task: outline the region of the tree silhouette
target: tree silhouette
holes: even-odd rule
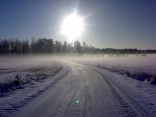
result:
[[[152,53],[156,53],[156,50],[138,50],[135,48],[116,49],[112,48],[96,48],[93,46],[89,45],[89,46],[84,42],[83,42],[81,47],[81,43],[78,41],[73,42],[75,43],[67,43],[65,40],[64,43],[57,41],[54,42],[53,39],[43,38],[35,39],[37,38],[32,38],[30,44],[27,38],[27,40],[11,39],[10,40],[4,39],[0,39],[0,54],[26,54],[30,53],[35,54],[40,53],[44,54],[45,53],[53,54],[53,53],[57,54],[61,54],[63,53],[65,54],[73,52],[81,54],[83,53],[86,54],[109,54],[111,55],[116,53],[125,54],[131,54]]]

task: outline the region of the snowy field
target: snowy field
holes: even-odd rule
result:
[[[0,58],[0,83],[3,83],[8,81],[9,80],[13,80],[16,75],[18,74],[21,78],[22,81],[24,77],[25,79],[25,75],[28,75],[36,73],[46,73],[57,70],[60,66],[57,62],[52,59],[52,57],[46,56],[36,56],[38,57],[30,56],[5,56]]]
[[[86,60],[89,64],[89,61],[92,65],[94,61],[95,64],[96,63],[100,63],[101,65],[104,64],[104,65],[117,66],[117,65],[120,66],[131,68],[136,68],[141,67],[143,69],[148,69],[154,71],[152,70],[156,70],[156,54],[147,54],[146,56],[138,55],[139,56],[133,55],[122,56],[118,56],[112,55],[114,56],[105,55],[101,56],[103,55],[99,56],[86,56],[81,60]]]
[[[40,95],[55,83],[59,78],[60,77],[62,78],[67,72],[67,70],[62,70],[63,66],[59,63],[57,61],[53,60],[51,56],[39,56],[39,55],[35,57],[33,56],[4,56],[0,58],[0,117],[2,116],[6,116],[10,113],[17,111],[17,109],[21,107],[38,96]],[[61,73],[59,72],[62,71]]]
[[[75,59],[74,61],[84,65],[86,65],[90,67],[96,71],[102,74],[111,80],[120,87],[126,92],[127,92],[130,97],[134,97],[132,98],[138,102],[135,103],[138,103],[148,112],[152,113],[151,116],[154,117],[156,116],[156,90],[156,81],[155,83],[156,75],[156,55],[154,54],[150,54],[145,56],[140,55],[136,56],[137,55],[121,56],[106,56],[108,55],[102,56],[85,56],[83,59],[79,58],[79,60]],[[154,77],[154,83],[151,83],[153,79]],[[128,70],[128,74],[126,73]]]
[[[127,71],[127,75],[130,75],[132,77],[138,77],[134,75],[143,75],[141,74],[145,75],[142,77],[145,77],[139,80],[146,80],[146,79],[151,81],[153,79],[151,78],[156,78],[156,54],[149,54],[145,56],[139,55],[135,56],[137,55],[120,56],[111,56],[107,55],[101,56],[86,56],[82,59],[79,59],[79,61],[86,63],[84,64],[88,63],[87,64],[96,66],[102,69],[105,69],[114,72],[119,72],[121,74],[125,74]]]
[[[154,55],[140,56],[131,55],[122,57],[120,56],[91,56],[91,55],[80,57],[74,56],[70,57],[42,56],[6,56],[0,57],[0,117],[9,117],[13,114],[13,117],[29,117],[30,115],[36,117],[45,115],[45,117],[56,116],[56,117],[65,115],[70,117],[77,116],[87,116],[91,117],[98,116],[105,116],[109,117],[114,116],[120,117],[121,116],[125,117],[129,116],[136,117],[140,117],[149,115],[149,117],[156,117],[156,85],[152,84],[147,78],[148,76],[151,80],[153,78],[156,72],[156,55]],[[148,74],[146,78],[142,81],[135,78],[135,76],[142,78],[142,73],[143,75]],[[75,101],[80,104],[75,106]],[[43,109],[43,107],[49,109],[53,110],[49,110]],[[42,111],[44,113],[37,113]],[[56,101],[56,97],[59,99]]]

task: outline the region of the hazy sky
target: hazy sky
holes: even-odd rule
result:
[[[62,23],[65,17],[77,11],[77,14],[83,18],[85,26],[82,35],[76,40],[85,41],[88,45],[92,45],[96,47],[104,48],[108,47],[117,48],[127,48],[150,49],[156,49],[156,0],[0,0],[0,38],[16,38],[25,39],[34,37],[38,38],[41,37],[52,38],[55,40],[64,41],[68,38],[60,33]]]

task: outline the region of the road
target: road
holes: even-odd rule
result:
[[[19,111],[12,115],[12,117],[147,117],[151,116],[130,96],[129,96],[128,92],[126,92],[122,89],[110,79],[106,78],[103,73],[96,70],[91,67],[73,62],[66,62],[65,64],[68,66],[69,72],[66,76],[56,82],[56,84],[51,87],[39,96],[35,98],[35,99],[31,101],[19,110]]]

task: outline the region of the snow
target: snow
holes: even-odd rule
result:
[[[62,78],[65,74],[69,73],[67,69],[61,70],[63,69],[61,64],[55,61],[48,58],[28,58],[23,58],[18,57],[16,58],[10,59],[10,57],[6,57],[0,61],[3,61],[3,65],[1,63],[1,68],[4,68],[6,69],[2,71],[1,70],[0,79],[0,116],[9,116],[9,113],[16,112],[19,108],[23,106],[35,98],[40,95],[50,87],[60,78]],[[13,82],[15,76],[18,73],[21,79],[20,80],[20,85],[16,86]],[[10,63],[10,69],[7,68]],[[5,67],[4,61],[5,59],[6,67],[6,68]],[[46,67],[41,67],[41,66],[45,66]],[[36,69],[39,68],[41,69]]]
[[[96,67],[90,66],[92,70],[93,69],[99,72],[105,76],[106,77],[110,79],[122,89],[126,92],[127,92],[130,97],[134,100],[141,105],[141,107],[149,113],[154,117],[156,116],[156,97],[155,99],[156,95],[156,85],[153,85],[146,82],[142,82],[137,80],[135,80],[126,76],[127,75],[122,75],[115,73],[113,73],[109,71],[100,69]]]
[[[140,78],[142,80],[146,79],[146,77],[151,81],[153,77],[156,77],[156,55],[154,54],[149,55],[145,56],[138,56],[134,55],[124,56],[108,56],[108,55],[96,57],[94,56],[88,58],[86,57],[83,59],[79,59],[79,62],[86,63],[91,65],[100,67],[100,68],[109,70],[113,72],[119,72],[121,74],[125,74],[125,72],[128,72],[130,77],[133,77],[135,79],[140,79],[138,78],[143,76],[140,75],[144,75],[143,77],[145,76],[145,78]]]
[[[115,83],[122,89],[126,92],[128,92],[128,95],[135,99],[145,110],[146,110],[154,116],[156,116],[156,85],[151,84],[146,80],[143,82],[133,79],[124,74],[121,75],[120,72],[128,70],[130,73],[135,74],[139,72],[140,73],[150,73],[151,75],[155,75],[156,73],[156,55],[154,54],[152,55],[148,55],[145,57],[141,56],[137,56],[133,55],[121,57],[103,56],[100,57],[86,58],[86,60],[82,59],[77,60],[73,60],[76,61],[81,64],[86,65],[99,72],[105,76],[110,79]],[[116,69],[113,71],[112,73],[112,69]],[[100,66],[100,67],[98,66],[99,64]]]
[[[118,71],[127,70],[131,73],[141,72],[144,73],[156,74],[156,55],[148,55],[145,57],[132,55],[121,57],[100,56],[100,57],[91,56],[79,57],[71,57],[73,58],[65,57],[43,56],[16,56],[10,57],[6,56],[0,58],[0,116],[5,117],[13,116],[14,117],[23,116],[21,117],[35,116],[33,117],[42,116],[48,117],[51,116],[87,116],[91,117],[96,116],[119,116],[135,116],[136,113],[139,116],[147,116],[156,117],[156,85],[151,84],[147,81],[140,81],[129,77],[124,73],[122,74]],[[13,82],[17,72],[20,77],[20,85],[15,85]],[[117,71],[113,71],[109,69],[114,69]]]

